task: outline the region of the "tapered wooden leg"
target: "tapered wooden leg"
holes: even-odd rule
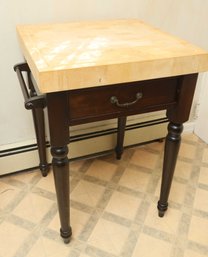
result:
[[[60,233],[65,243],[69,243],[72,232],[71,228],[69,225],[69,219],[70,221],[69,212],[69,164],[67,156],[68,152],[68,148],[66,144],[65,146],[61,147],[52,147],[51,149],[51,153],[53,157],[53,161],[52,162],[54,177],[56,192],[59,211],[60,220],[61,226]]]
[[[119,161],[120,160],[123,152],[124,147],[123,146],[125,131],[127,117],[119,117],[118,120],[118,125],[117,140],[117,144],[115,149],[116,153],[116,157]]]
[[[181,134],[183,129],[183,125],[170,122],[168,126],[168,134],[166,138],[164,157],[163,169],[162,180],[160,196],[160,198],[158,202],[158,206],[159,216],[163,218],[164,214],[168,207],[168,199],[172,181],[173,176],[177,158],[180,146],[181,138]]]
[[[69,243],[72,232],[70,225],[70,215],[69,176],[69,162],[67,154],[68,154],[69,133],[68,112],[67,114],[68,106],[68,100],[67,93],[55,93],[47,94],[46,98],[47,102],[49,123],[50,137],[52,160],[52,165],[54,177],[57,199],[60,220],[61,226],[60,233],[65,243]]]
[[[47,175],[49,168],[49,164],[47,163],[46,152],[46,147],[45,134],[45,130],[44,113],[43,108],[36,108],[32,109],[34,124],[37,142],[38,148],[39,158],[40,162],[39,167],[43,176],[47,176]]]

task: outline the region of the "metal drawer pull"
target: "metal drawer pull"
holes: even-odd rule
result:
[[[139,91],[136,95],[136,100],[133,101],[128,103],[129,102],[125,103],[122,104],[120,103],[119,102],[116,96],[112,96],[110,99],[110,101],[113,105],[114,104],[119,107],[128,107],[132,105],[133,105],[138,102],[138,100],[142,98],[143,96],[144,95],[140,92]]]

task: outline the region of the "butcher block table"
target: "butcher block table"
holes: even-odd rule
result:
[[[61,235],[65,243],[69,242],[72,232],[70,224],[69,175],[68,147],[69,141],[69,126],[108,119],[117,118],[123,121],[127,116],[161,110],[167,110],[167,116],[169,120],[168,133],[166,138],[160,198],[158,202],[159,217],[163,216],[168,206],[168,198],[180,144],[183,127],[183,123],[188,120],[198,74],[208,70],[208,53],[201,49],[185,41],[172,36],[135,19],[131,20],[117,20],[63,23],[61,24],[21,25],[16,28],[22,52],[30,68],[37,85],[35,90],[40,94],[45,94],[48,113],[52,162],[61,226]]]

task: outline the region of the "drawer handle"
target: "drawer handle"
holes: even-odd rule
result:
[[[138,100],[142,98],[143,96],[144,95],[140,92],[139,91],[136,95],[136,99],[134,101],[127,103],[129,102],[125,103],[119,103],[119,101],[117,97],[116,96],[112,96],[110,99],[110,101],[113,105],[114,104],[119,107],[128,107],[132,105],[133,105],[138,102]]]

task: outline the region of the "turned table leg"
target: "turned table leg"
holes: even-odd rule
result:
[[[67,156],[68,152],[68,148],[66,144],[65,146],[59,147],[51,147],[51,153],[53,157],[52,164],[54,176],[55,185],[59,212],[61,226],[60,231],[61,236],[63,239],[65,243],[69,243],[72,232],[71,228],[69,225],[70,214],[69,199],[69,164]]]
[[[172,106],[173,107],[167,109],[167,116],[170,122],[168,126],[168,133],[166,138],[165,147],[163,168],[162,181],[161,187],[160,198],[158,202],[158,206],[159,216],[163,218],[164,214],[168,207],[168,199],[175,167],[180,146],[181,139],[181,135],[183,128],[182,124],[188,120],[195,88],[198,74],[191,74],[189,75],[185,75],[181,77],[178,81],[178,88],[176,94],[176,105]]]
[[[177,124],[170,122],[168,126],[168,134],[166,138],[165,147],[164,158],[163,167],[162,182],[161,187],[160,198],[158,202],[158,206],[159,216],[163,218],[164,214],[168,207],[168,199],[171,185],[174,172],[178,154],[180,146],[181,138],[181,134],[183,129],[183,125],[181,124]]]
[[[50,133],[51,153],[53,158],[52,161],[52,165],[54,176],[58,207],[61,226],[60,231],[61,236],[65,243],[69,243],[72,232],[70,225],[70,216],[69,181],[69,166],[68,153],[69,133],[68,115],[67,94],[63,93],[51,93],[46,96],[47,103],[48,109],[49,127]]]

